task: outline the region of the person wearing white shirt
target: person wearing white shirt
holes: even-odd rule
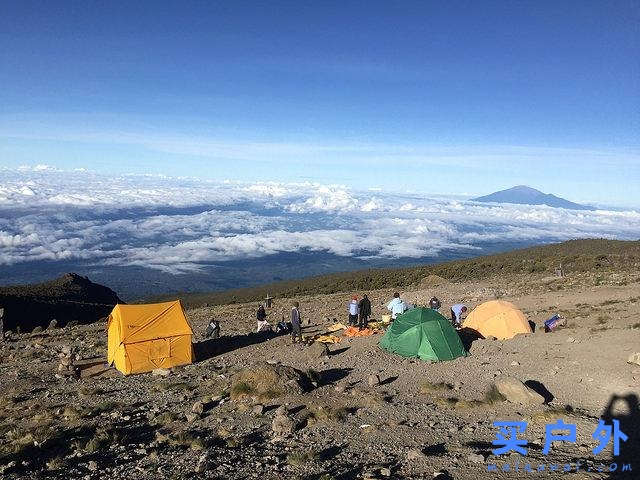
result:
[[[467,310],[466,306],[462,304],[454,304],[451,308],[451,321],[453,326],[457,329],[461,329],[462,320],[462,316],[466,314]]]
[[[398,292],[394,292],[394,298],[386,305],[387,309],[391,312],[391,316],[394,321],[399,314],[400,315],[405,312],[408,308],[405,302],[400,298],[400,294]]]

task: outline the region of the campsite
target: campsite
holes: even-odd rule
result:
[[[4,478],[105,478],[282,478],[329,479],[438,478],[442,479],[521,478],[517,472],[487,472],[488,464],[503,465],[518,459],[535,466],[549,462],[541,452],[545,425],[560,418],[577,425],[578,437],[575,443],[554,442],[555,462],[589,459],[594,467],[611,462],[611,452],[592,456],[594,419],[613,407],[624,429],[638,428],[637,402],[640,365],[626,362],[640,344],[640,293],[638,272],[581,272],[558,278],[547,274],[497,275],[488,279],[452,282],[433,276],[426,282],[400,291],[405,300],[424,306],[435,293],[441,300],[443,313],[454,300],[474,307],[488,301],[510,302],[538,327],[533,334],[517,334],[510,339],[476,338],[461,351],[451,327],[425,308],[407,312],[406,322],[397,321],[395,340],[413,329],[412,339],[420,339],[405,356],[379,347],[385,331],[362,337],[347,337],[330,329],[338,322],[346,323],[346,306],[353,292],[299,296],[305,335],[327,333],[340,339],[335,344],[292,344],[290,336],[253,334],[257,302],[188,308],[184,312],[193,332],[194,363],[127,376],[112,367],[105,368],[108,335],[106,322],[15,334],[0,345],[2,385],[0,421]],[[496,434],[493,420],[528,420],[529,455],[496,457],[491,451]],[[533,395],[523,403],[508,402],[492,387],[507,376],[525,383]],[[374,319],[381,319],[393,289],[369,290]],[[272,323],[290,310],[291,299],[275,297],[267,314]],[[546,333],[539,326],[556,312],[568,320],[566,326]],[[203,338],[210,318],[220,319],[221,338]],[[583,471],[578,478],[619,478],[608,472]],[[636,443],[622,446],[622,456],[631,457],[639,451]],[[172,305],[133,317],[154,319]],[[147,359],[159,355],[164,345],[144,349]],[[134,305],[121,310],[132,309],[138,315],[146,308]],[[443,349],[458,351],[447,359]]]

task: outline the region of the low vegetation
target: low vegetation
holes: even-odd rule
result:
[[[317,294],[329,294],[347,291],[362,291],[389,288],[400,288],[420,285],[425,278],[441,278],[445,281],[463,281],[484,279],[501,274],[544,273],[553,274],[561,264],[565,273],[600,272],[593,281],[599,285],[605,281],[603,273],[617,271],[629,271],[634,269],[633,265],[640,261],[640,241],[622,241],[597,239],[571,241],[512,251],[505,253],[437,264],[413,267],[378,269],[333,274],[279,282],[262,286],[207,293],[186,293],[179,296],[183,303],[190,308],[202,306],[252,302],[262,299],[268,295],[288,298],[302,295]],[[168,299],[169,295],[146,299],[151,301]]]

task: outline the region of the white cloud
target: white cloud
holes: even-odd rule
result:
[[[453,199],[353,191],[341,185],[224,182],[219,183],[151,176],[104,177],[87,172],[60,172],[49,169],[24,168],[15,170],[3,169],[0,179],[0,266],[27,262],[71,260],[108,265],[138,265],[176,273],[196,270],[206,263],[248,259],[284,252],[321,251],[337,255],[364,258],[414,258],[435,257],[444,251],[473,252],[485,243],[560,240],[585,237],[636,239],[640,237],[640,211],[573,211],[542,206],[490,205]]]

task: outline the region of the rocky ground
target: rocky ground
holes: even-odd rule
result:
[[[640,436],[640,365],[627,361],[640,347],[640,274],[577,274],[560,278],[537,275],[516,275],[479,282],[451,283],[428,277],[418,289],[400,292],[406,300],[424,305],[433,294],[442,300],[445,313],[451,303],[463,302],[472,307],[488,299],[501,298],[516,303],[538,327],[555,312],[567,318],[567,327],[547,334],[541,330],[506,341],[483,339],[472,342],[469,357],[433,364],[386,353],[377,347],[381,335],[343,339],[326,352],[320,345],[292,345],[290,338],[246,334],[255,328],[255,304],[200,308],[186,312],[194,330],[198,361],[191,366],[127,377],[105,366],[106,336],[104,324],[49,329],[33,334],[9,334],[0,345],[0,476],[7,478],[177,478],[242,479],[246,478],[363,479],[368,478],[455,479],[514,478],[568,475],[559,471],[526,474],[522,470],[527,462],[534,469],[581,461],[583,467],[570,478],[637,478]],[[308,334],[322,330],[335,319],[345,322],[347,302],[352,291],[334,295],[298,298]],[[507,454],[497,457],[491,453],[498,420],[527,421],[528,455]],[[591,450],[598,443],[592,437],[599,417],[610,414],[621,420],[620,428],[629,438],[615,458],[610,445],[597,456]],[[577,442],[556,442],[547,457],[542,452],[546,425],[560,418],[577,426]],[[507,378],[526,382],[530,390],[516,382],[530,400],[523,404],[504,400],[493,387]],[[370,292],[375,319],[380,317],[392,290]],[[222,337],[215,340],[202,339],[206,324],[212,317],[221,321]],[[274,323],[289,311],[289,300],[276,300],[268,318]],[[615,472],[596,471],[614,462],[619,466]],[[622,463],[632,463],[633,472],[621,473]],[[499,471],[487,471],[495,463]]]

